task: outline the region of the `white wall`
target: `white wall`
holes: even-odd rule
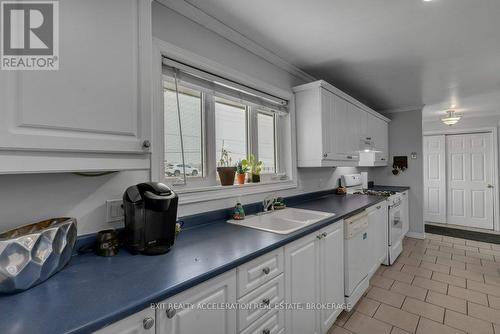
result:
[[[9,175],[0,175],[0,232],[17,226],[56,216],[72,216],[78,219],[80,235],[95,232],[102,229],[122,225],[105,223],[105,200],[121,198],[124,190],[130,185],[150,180],[150,170],[117,173],[105,176],[91,178],[69,174]],[[159,4],[153,2],[153,35],[170,43],[235,69],[252,77],[284,90],[291,92],[291,87],[305,82],[298,78],[197,24]],[[276,195],[285,196],[302,192],[316,191],[335,187],[341,174],[353,172],[357,169],[347,168],[316,168],[312,169],[299,169],[297,175],[298,189],[280,192]],[[187,205],[179,207],[179,215],[184,215],[233,206],[234,198]],[[259,194],[242,198],[244,203],[259,202],[267,194]]]
[[[414,111],[394,113],[387,115],[391,120],[389,124],[389,139],[390,167],[374,168],[369,171],[369,179],[373,180],[376,184],[382,185],[407,186],[411,187],[409,195],[410,232],[419,233],[424,233],[423,214],[423,175],[422,114],[421,110]],[[392,174],[392,157],[402,155],[408,156],[408,169],[396,176]],[[411,152],[417,152],[417,159],[410,159]]]

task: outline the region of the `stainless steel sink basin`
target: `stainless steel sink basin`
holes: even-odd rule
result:
[[[280,234],[289,234],[305,227],[328,219],[334,216],[336,214],[317,211],[293,208],[286,208],[286,209],[274,211],[267,213],[247,216],[244,220],[228,220],[228,223]]]

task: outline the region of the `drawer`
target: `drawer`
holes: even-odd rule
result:
[[[284,262],[283,247],[242,265],[237,268],[237,296],[241,297],[266,282],[277,276],[283,272]]]
[[[261,317],[272,310],[272,308],[256,307],[251,307],[254,305],[263,304],[267,303],[271,305],[280,303],[284,298],[284,274],[281,274],[260,287],[238,300],[238,304],[242,304],[250,306],[238,310],[238,330],[242,330],[257,321]]]
[[[239,334],[280,334],[284,333],[284,311],[276,309],[271,311],[265,316],[255,322],[246,329]]]

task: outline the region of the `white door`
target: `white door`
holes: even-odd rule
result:
[[[492,137],[490,133],[478,133],[476,134],[450,135],[446,137],[448,193],[448,216],[447,222],[451,224],[488,229],[493,229],[493,189],[491,188],[493,183],[492,158]]]
[[[234,310],[219,308],[221,309],[206,309],[206,306],[218,304],[236,303],[236,274],[234,269],[213,279],[181,293],[169,299],[164,302],[165,309],[157,309],[156,316],[157,325],[156,330],[156,334],[190,334],[194,333],[215,334],[231,334],[236,333],[236,314]],[[191,304],[195,306],[191,308],[178,309],[168,306],[175,303],[180,304]]]
[[[320,273],[320,301],[323,305],[334,304],[343,304],[344,300],[344,294],[343,273],[344,267],[343,246],[343,221],[340,221],[320,231],[325,233],[319,243],[320,261],[319,271]],[[341,308],[325,308],[320,311],[321,333],[327,333],[328,329],[331,327],[342,310]]]
[[[317,237],[320,235],[312,234],[291,243],[285,246],[285,268],[286,272],[285,279],[285,298],[287,303],[314,303],[318,300],[319,290],[319,279],[317,271],[318,265],[318,246]],[[319,331],[317,324],[318,323],[317,314],[314,310],[288,310],[285,318],[286,322],[286,334],[317,334]]]
[[[155,333],[155,311],[151,307],[140,312],[134,314],[126,318],[112,324],[102,329],[95,332],[94,334],[151,334]]]
[[[437,136],[424,136],[424,209],[424,220],[430,222],[446,223],[446,169],[445,165],[446,157],[446,150],[445,145],[446,141],[444,135],[439,135]]]

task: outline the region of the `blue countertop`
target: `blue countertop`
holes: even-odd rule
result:
[[[410,189],[410,187],[406,186],[395,186],[379,185],[375,185],[372,187],[368,189],[371,190],[390,191],[399,192],[403,192]]]
[[[288,235],[281,235],[233,225],[221,220],[199,225],[181,232],[169,254],[154,256],[132,255],[122,249],[117,256],[107,258],[89,254],[74,256],[68,266],[47,281],[26,291],[17,294],[0,296],[0,334],[28,334],[89,333],[150,306],[154,302],[159,302],[165,299],[301,237],[384,200],[383,197],[360,195],[336,195],[330,194],[291,205],[300,208],[336,213],[335,217],[328,221],[319,223]]]

